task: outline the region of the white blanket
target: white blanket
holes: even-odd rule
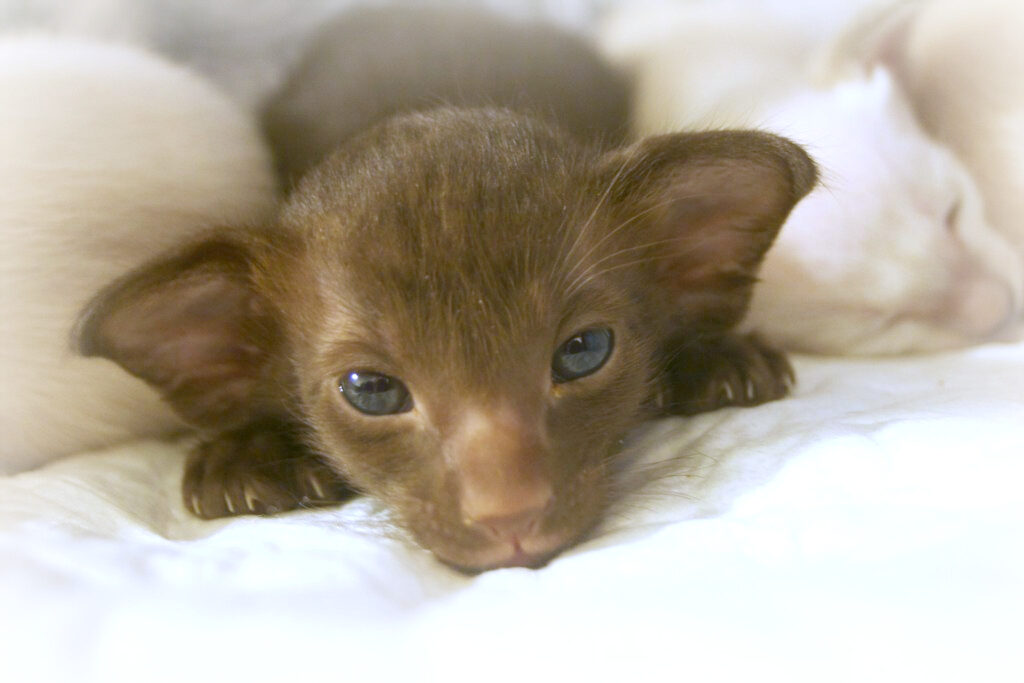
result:
[[[541,570],[503,569],[472,577],[457,574],[402,538],[370,501],[359,499],[339,509],[206,522],[189,517],[178,498],[185,443],[145,442],[56,462],[46,468],[0,479],[0,681],[142,681],[385,680],[854,681],[1024,681],[1024,346],[1018,343],[908,360],[796,360],[800,381],[795,397],[753,409],[734,409],[653,424],[624,457],[624,498],[600,531]]]

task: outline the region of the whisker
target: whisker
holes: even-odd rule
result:
[[[569,260],[575,252],[584,236],[590,227],[599,212],[604,206],[614,187],[629,165],[630,160],[628,157],[624,159],[602,194],[590,215],[580,228],[573,243],[558,264],[560,271],[564,266],[565,262]]]
[[[657,254],[644,258],[610,267],[596,273],[591,274],[587,279],[588,281],[607,273],[622,268],[640,264],[649,261],[661,260],[667,258],[681,258],[698,251],[715,240],[715,235],[709,233],[698,240],[692,240],[685,243],[686,248],[681,250],[674,250],[670,253],[664,254]]]
[[[607,241],[615,236],[624,229],[638,220],[653,212],[680,201],[696,198],[700,195],[676,196],[652,205],[642,210],[620,223],[600,238],[587,252],[577,259],[575,264],[566,272],[561,281],[562,285],[570,277],[575,276],[579,278],[577,272],[579,268],[593,252],[599,248]],[[560,267],[568,259],[564,258],[560,263]],[[586,268],[591,269],[595,264],[589,264]],[[674,240],[670,238],[663,241],[667,243]],[[578,245],[581,232],[574,247]],[[703,245],[701,241],[697,246]],[[688,252],[682,252],[683,256]]]
[[[575,290],[569,290],[568,295],[581,288],[591,281],[610,272],[658,260],[675,257],[675,254],[659,254],[611,266],[589,276],[577,285]]]
[[[631,247],[624,248],[611,254],[605,256],[591,264],[572,281],[565,289],[570,293],[575,292],[575,287],[578,282],[589,275],[596,268],[608,261],[627,253],[647,249],[658,246],[675,242],[675,238],[658,240]]]
[[[628,219],[619,223],[618,225],[603,236],[584,254],[578,258],[573,266],[566,274],[566,278],[574,274],[580,265],[584,263],[589,256],[597,249],[608,240],[612,238],[622,230],[644,216],[675,201],[675,199],[664,201],[639,212]]]

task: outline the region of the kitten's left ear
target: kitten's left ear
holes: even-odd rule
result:
[[[600,180],[609,188],[608,198],[624,221],[635,222],[645,233],[641,239],[657,246],[653,258],[659,283],[677,298],[680,313],[692,324],[721,332],[737,324],[745,313],[761,261],[794,205],[812,189],[818,176],[815,164],[802,148],[781,137],[753,131],[720,131],[699,133],[679,133],[649,138],[604,157]]]

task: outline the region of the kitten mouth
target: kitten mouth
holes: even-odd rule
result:
[[[474,553],[472,557],[463,557],[458,560],[448,559],[440,553],[435,552],[440,559],[461,572],[474,574],[495,569],[520,567],[532,569],[539,569],[546,565],[563,550],[571,544],[571,539],[557,534],[538,535],[521,538],[515,537]]]
[[[521,545],[519,539],[512,539],[510,554],[503,560],[487,569],[499,568],[522,567],[536,569],[545,565],[558,553],[561,548],[543,553],[531,553],[524,550]]]

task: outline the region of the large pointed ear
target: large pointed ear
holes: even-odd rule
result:
[[[74,341],[82,355],[106,357],[157,388],[181,417],[201,428],[224,429],[240,425],[271,410],[275,399],[268,390],[274,355],[280,342],[279,325],[275,315],[254,289],[251,278],[252,248],[241,239],[213,236],[132,272],[102,290],[83,311],[74,331]]]
[[[679,314],[692,324],[715,331],[725,330],[739,322],[746,310],[761,262],[794,205],[812,189],[817,179],[816,165],[802,148],[781,137],[753,131],[718,131],[698,133],[679,133],[648,138],[628,148],[607,155],[602,172],[612,200],[624,221],[634,221],[645,233],[642,238],[658,246],[652,260],[658,282],[677,301]]]

